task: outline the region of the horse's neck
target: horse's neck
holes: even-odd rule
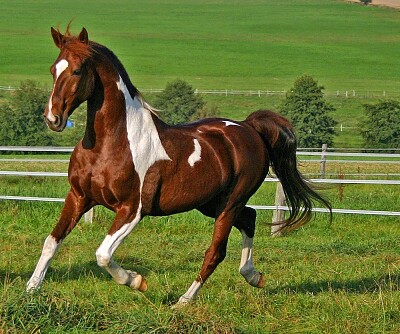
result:
[[[83,145],[86,148],[90,148],[99,147],[114,140],[116,145],[120,144],[128,138],[128,144],[134,160],[147,156],[151,160],[170,159],[162,146],[157,127],[158,122],[161,127],[164,123],[156,117],[153,117],[151,111],[146,108],[140,97],[131,95],[127,87],[121,77],[119,81],[111,82],[107,88],[100,84],[92,98],[88,101],[88,110],[87,125]]]

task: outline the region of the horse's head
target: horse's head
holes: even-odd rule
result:
[[[93,93],[95,81],[95,74],[93,66],[91,66],[90,58],[91,54],[87,31],[84,27],[78,37],[72,36],[68,32],[64,35],[57,30],[51,27],[51,32],[55,45],[60,49],[60,53],[50,70],[53,76],[54,84],[49,100],[44,113],[45,120],[49,128],[54,131],[63,131],[66,125],[67,119],[78,106],[89,98]]]

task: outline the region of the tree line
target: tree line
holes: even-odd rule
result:
[[[43,111],[49,97],[48,90],[41,88],[34,80],[21,83],[20,89],[14,92],[9,99],[0,99],[0,146],[74,146],[82,137],[86,122],[85,106],[80,106],[81,111],[74,112],[73,126],[61,133],[56,134],[47,129],[43,121]],[[295,80],[293,87],[288,91],[278,111],[292,121],[295,129],[299,147],[319,147],[323,144],[333,147],[336,122],[332,116],[335,108],[325,100],[323,91],[324,87],[319,85],[315,79],[308,75],[304,75]],[[219,117],[219,109],[214,105],[208,105],[201,95],[197,94],[191,85],[182,80],[176,80],[167,84],[164,90],[155,97],[153,104],[160,112],[161,118],[170,124],[181,124],[207,117]],[[400,148],[400,101],[392,100],[386,100],[373,104],[363,104],[365,117],[359,123],[359,130],[367,147],[386,148]]]

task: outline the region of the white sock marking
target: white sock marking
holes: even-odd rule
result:
[[[134,228],[140,221],[141,217],[140,213],[141,209],[141,205],[139,205],[136,216],[132,222],[124,225],[117,231],[112,235],[107,235],[99,247],[96,252],[96,256],[98,265],[105,268],[111,275],[118,284],[126,284],[131,278],[130,273],[115,263],[112,258],[113,254],[124,239]]]
[[[47,117],[49,121],[54,122],[57,120],[52,112],[52,100],[56,83],[60,75],[68,68],[69,64],[67,60],[63,59],[57,63],[55,67],[56,69],[56,76],[54,82],[53,89],[49,100],[48,107],[49,112],[48,113]]]
[[[36,266],[35,270],[27,284],[26,291],[29,291],[38,288],[42,282],[44,278],[48,268],[51,260],[54,256],[61,243],[60,241],[58,244],[53,236],[49,235],[46,239],[43,246],[41,255],[39,260]]]
[[[194,152],[189,156],[188,161],[189,165],[192,167],[193,167],[195,163],[201,160],[201,146],[198,140],[196,139],[193,140],[194,144]]]
[[[253,286],[257,286],[260,278],[260,273],[256,271],[252,260],[252,256],[253,238],[249,238],[243,230],[241,230],[243,241],[242,252],[240,266],[239,271],[244,278],[245,278],[247,282]]]
[[[200,282],[196,281],[194,281],[185,294],[180,297],[178,303],[177,301],[177,305],[187,304],[193,300],[196,296],[201,287],[202,286]]]

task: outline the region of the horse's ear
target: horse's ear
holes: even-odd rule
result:
[[[80,33],[78,37],[79,41],[85,44],[88,44],[89,39],[88,38],[88,34],[86,29],[84,28],[82,28],[82,31]]]
[[[51,28],[51,34],[53,38],[53,40],[56,46],[60,49],[62,48],[63,44],[63,38],[64,36],[57,30],[52,27]]]

